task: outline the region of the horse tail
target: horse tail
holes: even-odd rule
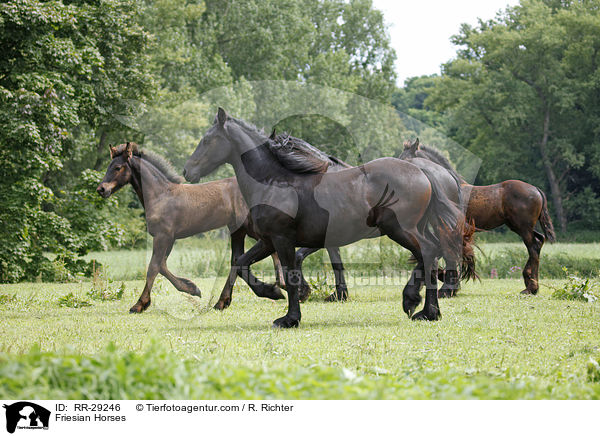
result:
[[[477,229],[472,219],[469,223],[466,219],[461,222],[462,231],[462,256],[460,280],[472,280],[479,279],[475,268],[474,235]]]
[[[421,168],[430,182],[432,190],[432,196],[427,215],[428,222],[435,228],[437,228],[440,238],[431,238],[440,245],[442,252],[452,257],[460,250],[462,255],[461,262],[461,279],[472,279],[477,278],[475,267],[475,260],[473,244],[473,239],[476,229],[473,222],[467,223],[465,216],[458,206],[445,194],[441,184],[437,177],[426,168]],[[427,224],[422,228],[428,233],[430,237],[433,236],[429,230]],[[460,185],[458,188],[460,194]]]
[[[542,229],[544,233],[545,238],[551,243],[556,241],[556,236],[551,218],[548,211],[547,205],[547,201],[546,197],[544,193],[541,189],[536,187],[536,188],[541,195],[543,200],[542,210],[538,219]]]

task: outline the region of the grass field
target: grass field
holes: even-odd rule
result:
[[[217,274],[226,275],[229,262],[229,251],[227,239],[212,237],[199,239],[191,238],[177,242],[168,260],[169,268],[174,272],[185,277],[203,277]],[[543,245],[539,276],[550,278],[561,278],[565,276],[562,267],[567,266],[571,272],[578,272],[582,275],[600,275],[600,243],[557,243]],[[379,238],[370,240],[363,240],[341,249],[342,257],[347,269],[352,270],[353,265],[362,270],[394,272],[398,269],[411,269],[408,252],[386,238]],[[480,242],[476,250],[477,268],[482,277],[489,277],[492,268],[496,269],[500,278],[521,278],[521,269],[527,260],[527,250],[522,242]],[[109,275],[115,280],[139,280],[145,278],[145,267],[150,258],[152,247],[128,251],[117,251],[95,252],[88,254],[87,259],[95,259],[108,268]],[[320,271],[328,261],[326,251],[322,250],[306,259],[303,267],[308,271]],[[253,267],[256,271],[271,274],[272,266],[271,260],[265,260]],[[252,245],[252,240],[247,238],[246,245],[249,249]]]
[[[441,301],[442,321],[432,323],[411,321],[402,313],[400,286],[350,286],[351,300],[344,303],[325,303],[316,298],[304,304],[301,328],[288,331],[271,330],[271,321],[285,313],[287,303],[256,299],[245,285],[236,285],[232,307],[221,313],[206,309],[211,297],[215,299],[224,280],[211,278],[194,279],[203,291],[202,299],[181,295],[163,278],[156,282],[151,309],[141,315],[128,315],[128,308],[137,300],[143,281],[127,281],[122,299],[101,302],[86,295],[91,286],[90,282],[59,284],[34,283],[0,286],[0,341],[0,398],[196,398],[200,399],[283,398],[287,399],[330,398],[421,398],[444,399],[481,398],[600,398],[600,371],[592,361],[600,358],[600,304],[551,299],[552,289],[543,286],[539,296],[521,297],[522,280],[499,279],[465,284],[458,298]],[[58,306],[60,297],[71,293],[93,305],[76,308]],[[558,287],[565,282],[560,280],[542,280],[543,284]]]

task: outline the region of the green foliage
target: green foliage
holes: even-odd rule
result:
[[[18,299],[17,298],[16,294],[11,294],[13,295],[7,294],[0,294],[0,304],[2,304],[2,305],[14,302]]]
[[[600,284],[597,282],[589,278],[581,278],[573,274],[569,274],[568,269],[563,266],[563,270],[567,278],[567,282],[562,288],[556,289],[552,295],[552,298],[566,300],[577,300],[589,302],[595,302],[600,295]]]
[[[93,300],[106,301],[122,300],[126,287],[123,281],[118,287],[107,273],[107,269],[105,266],[104,268],[94,269],[92,280],[92,288],[85,294]]]
[[[391,101],[392,105],[399,111],[408,115],[432,127],[442,127],[444,119],[442,115],[426,105],[426,100],[437,83],[436,75],[431,76],[425,76],[408,78],[405,82],[403,87],[396,90],[393,95]]]
[[[122,351],[114,344],[109,344],[105,349],[93,356],[86,356],[71,352],[61,354],[41,351],[39,346],[34,345],[29,352],[15,357],[5,354],[0,355],[0,394],[4,398],[21,398],[25,397],[86,400],[97,399],[109,400],[144,399],[325,399],[392,399],[405,398],[420,399],[485,398],[489,399],[564,398],[565,393],[532,377],[516,377],[501,373],[480,373],[476,371],[462,372],[450,367],[443,370],[432,370],[422,366],[407,368],[400,377],[389,374],[387,370],[375,367],[367,373],[359,374],[350,369],[316,364],[279,369],[249,368],[244,365],[225,365],[221,362],[212,360],[203,362],[179,357],[154,341],[147,349],[141,352]],[[589,383],[597,383],[600,379],[597,361],[590,359],[587,369]],[[595,399],[599,392],[586,394]]]
[[[43,252],[55,252],[72,274],[82,269],[76,256],[96,246],[96,235],[81,234],[94,230],[84,218],[85,211],[72,210],[82,204],[80,191],[74,190],[74,204],[68,204],[70,195],[68,173],[77,181],[82,167],[62,165],[65,160],[82,161],[89,167],[89,157],[80,151],[78,138],[90,139],[89,132],[110,118],[106,112],[118,111],[119,101],[135,94],[139,100],[148,90],[149,78],[142,67],[147,36],[135,22],[138,7],[136,2],[129,0],[111,2],[67,4],[55,1],[19,0],[0,4],[0,40],[3,50],[0,66],[0,182],[0,220],[3,224],[0,229],[0,282],[11,282],[34,278],[53,269]],[[89,174],[83,174],[83,181],[89,180]]]
[[[597,357],[595,358],[590,357],[590,359],[588,362],[587,369],[588,381],[589,381],[593,383],[600,383],[600,366],[599,362],[600,358]]]
[[[71,292],[58,298],[58,307],[79,308],[93,306],[90,302],[84,299],[78,297]]]
[[[307,281],[311,289],[311,293],[308,300],[315,301],[322,301],[331,294],[336,291],[335,287],[331,284],[328,284],[328,277],[326,273],[319,271],[315,277],[310,277]],[[333,277],[331,277],[329,282],[333,283]]]
[[[463,25],[453,41],[459,48],[456,59],[444,65],[442,75],[424,103],[447,115],[446,130],[456,140],[484,159],[478,180],[481,185],[508,179],[522,179],[545,189],[557,222],[556,227],[565,232],[567,220],[585,222],[588,228],[597,228],[598,201],[595,193],[599,182],[598,159],[598,132],[600,83],[597,79],[599,70],[595,56],[600,47],[600,4],[597,0],[557,2],[538,0],[522,0],[519,5],[508,8],[495,19],[473,26]]]

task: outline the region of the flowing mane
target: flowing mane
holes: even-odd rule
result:
[[[352,167],[334,156],[328,155],[305,141],[299,138],[294,137],[286,133],[276,135],[272,133],[269,144],[269,148],[277,158],[284,166],[292,171],[299,173],[325,173],[332,166],[337,166],[341,168],[339,169]]]
[[[133,155],[139,157],[152,165],[158,169],[170,182],[180,184],[184,182],[184,178],[178,175],[172,164],[163,157],[152,151],[143,149],[136,143],[131,143]],[[125,150],[127,144],[125,143],[115,147],[114,157],[121,155]]]
[[[325,173],[331,167],[350,168],[350,165],[335,157],[330,156],[303,140],[292,136],[287,133],[275,135],[275,130],[269,139],[266,140],[266,146],[281,164],[287,169],[296,173],[313,174]],[[259,129],[255,126],[243,120],[231,117],[229,118],[242,127],[249,130],[264,136],[264,131]]]

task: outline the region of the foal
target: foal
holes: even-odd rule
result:
[[[175,174],[168,163],[158,155],[138,148],[137,144],[129,142],[115,147],[110,147],[111,162],[102,181],[96,190],[102,197],[106,198],[127,184],[131,184],[144,208],[148,231],[153,237],[153,250],[146,277],[146,283],[137,303],[129,309],[131,313],[139,313],[145,310],[151,303],[150,293],[156,276],[159,272],[169,280],[177,290],[196,296],[201,296],[200,291],[194,283],[187,279],[175,276],[168,270],[166,261],[172,249],[175,240],[227,226],[231,234],[231,264],[244,252],[244,239],[247,234],[254,237],[248,222],[248,210],[239,190],[235,177],[197,185],[185,185],[180,183],[184,180]],[[257,296],[281,300],[284,296],[276,285],[262,283],[250,274],[248,284]],[[231,292],[221,295],[215,306],[216,309],[225,309],[231,303]],[[278,276],[282,275],[278,259],[274,255],[273,259]],[[235,271],[229,275],[235,279]]]

